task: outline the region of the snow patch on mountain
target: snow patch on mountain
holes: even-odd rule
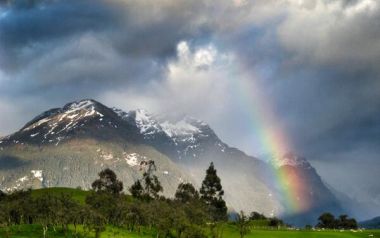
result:
[[[153,117],[153,115],[149,114],[146,110],[140,109],[139,109],[135,111],[135,120],[136,124],[140,130],[140,134],[141,133],[145,135],[154,134],[159,132],[163,130],[162,129],[160,125],[158,123]]]
[[[23,131],[27,131],[35,128],[50,121],[52,119],[50,118],[44,118],[40,120],[28,127],[23,129]]]
[[[221,152],[225,152],[227,148],[219,139],[208,125],[208,124],[200,120],[198,120],[188,116],[183,116],[179,118],[178,116],[172,115],[172,117],[168,117],[161,115],[157,115],[151,114],[145,110],[139,109],[126,112],[117,108],[113,108],[113,110],[119,117],[128,122],[133,124],[137,127],[144,138],[150,141],[155,141],[160,140],[165,141],[165,138],[173,147],[173,151],[177,151],[178,160],[188,157],[197,158],[203,150],[201,147],[205,140],[214,140],[215,147]]]
[[[166,136],[168,140],[171,140],[174,145],[181,147],[180,151],[182,151],[185,156],[189,155],[193,157],[198,156],[193,152],[199,145],[199,138],[209,137],[207,130],[204,134],[204,129],[209,127],[205,122],[189,117],[184,117],[179,120],[170,120],[158,115],[154,115],[142,109],[134,110],[127,112],[113,107],[113,111],[124,120],[134,123],[146,140],[153,139],[157,136]]]
[[[74,102],[66,105],[61,109],[53,109],[42,114],[38,117],[30,124],[23,129],[23,131],[28,131],[36,128],[40,126],[47,126],[51,129],[44,136],[46,139],[48,135],[55,134],[72,129],[78,124],[78,121],[86,117],[90,117],[96,115],[102,118],[104,115],[96,110],[96,106],[94,101],[90,100],[83,100],[78,102]],[[65,127],[61,130],[57,132],[53,131],[62,123],[67,123]],[[32,137],[39,135],[35,133],[30,135]],[[60,116],[57,119],[56,116],[58,115]]]
[[[24,182],[28,180],[28,176],[24,176],[24,177],[18,179],[17,182]]]
[[[103,154],[102,156],[104,160],[112,160],[114,157],[112,153],[108,153],[110,154]]]
[[[272,162],[273,165],[278,168],[285,166],[300,167],[311,167],[311,166],[308,161],[304,158],[296,155],[292,153],[288,153],[283,156],[284,157],[278,158],[274,158]]]
[[[164,133],[176,143],[179,141],[186,142],[196,142],[195,135],[200,134],[202,131],[200,127],[208,125],[206,123],[186,117],[180,120],[176,121],[172,121],[160,119],[159,120],[159,116],[155,116],[151,114],[144,110],[139,109],[134,111],[136,115],[135,118],[136,124],[142,134],[146,135],[150,135],[160,133]]]
[[[201,131],[201,130],[188,122],[186,120],[182,120],[174,123],[171,123],[168,121],[161,123],[161,127],[162,127],[164,132],[170,137],[193,137],[194,134],[202,132]]]
[[[36,132],[38,133],[31,134],[30,137],[34,137],[40,134],[40,132]]]
[[[125,160],[130,167],[131,165],[131,167],[139,165],[139,158],[146,159],[146,157],[143,157],[136,153],[130,153],[132,154],[127,154],[125,158]]]
[[[43,180],[43,171],[41,170],[31,170],[32,175],[33,173],[34,178],[36,178],[42,182]]]

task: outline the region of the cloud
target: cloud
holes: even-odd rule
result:
[[[23,123],[22,117],[21,119],[20,116],[22,109],[17,105],[3,98],[0,98],[0,110],[1,114],[0,121],[0,129],[4,134],[0,134],[0,137],[4,136],[6,134],[4,133],[9,133],[14,132],[10,130],[9,125],[11,125],[15,123]]]
[[[317,163],[321,170],[328,171],[339,168],[339,162],[329,164],[329,160],[344,161],[351,165],[345,167],[348,173],[355,173],[355,160],[360,150],[366,164],[380,164],[373,156],[380,142],[378,120],[380,113],[380,74],[379,70],[380,50],[380,4],[374,0],[234,0],[211,1],[165,0],[150,1],[142,0],[80,0],[76,1],[50,0],[29,1],[14,0],[0,6],[0,114],[0,133],[4,134],[20,128],[26,121],[47,108],[60,106],[69,101],[85,98],[95,98],[111,106],[119,106],[126,110],[142,107],[154,112],[189,114],[209,122],[223,140],[252,154],[257,155],[263,152],[247,111],[254,106],[254,91],[249,91],[248,100],[241,102],[239,85],[254,85],[278,122],[283,125],[288,138],[297,150]],[[335,177],[327,173],[323,173],[328,181],[334,181]],[[350,182],[340,181],[343,186],[356,182],[346,180]],[[345,153],[348,147],[352,153]]]
[[[104,96],[104,100],[110,103],[114,101],[123,101],[127,104],[122,106],[126,109],[131,108],[142,107],[146,108],[155,113],[170,112],[175,112],[179,114],[188,114],[205,118],[209,117],[210,112],[209,108],[213,108],[210,113],[215,113],[218,108],[220,109],[229,97],[227,93],[228,90],[229,78],[232,56],[219,52],[212,44],[193,47],[187,41],[182,41],[177,44],[177,56],[173,60],[169,61],[164,71],[163,81],[158,82],[154,81],[145,85],[137,90],[133,88],[129,90],[118,90],[106,92]],[[115,99],[115,94],[117,98],[127,100],[121,100]],[[133,100],[136,98],[140,100]]]
[[[288,6],[286,19],[279,25],[278,30],[279,39],[285,49],[293,53],[294,60],[300,61],[307,60],[316,64],[342,66],[345,70],[360,69],[367,69],[378,70],[377,66],[380,62],[380,28],[377,22],[380,22],[380,4],[374,0],[348,1],[336,0],[332,1],[316,0],[314,1],[297,1],[301,4],[291,4]]]
[[[3,57],[1,57],[0,64],[3,70],[12,71],[17,70],[34,61],[35,58],[47,53],[53,48],[57,47],[65,41],[71,39],[79,34],[92,31],[99,31],[104,28],[108,28],[112,27],[111,23],[117,20],[113,15],[111,7],[97,0],[93,1],[81,0],[73,2],[61,1],[16,1],[11,2],[9,6],[4,8],[0,22],[0,33],[2,36],[0,39],[0,52]]]

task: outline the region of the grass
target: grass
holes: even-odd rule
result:
[[[362,238],[366,237],[367,238],[371,235],[374,237],[380,237],[380,230],[376,230],[356,231],[357,232],[350,231],[328,230],[323,231],[311,230],[281,230],[259,229],[253,229],[250,233],[245,236],[245,238],[306,238],[304,237],[311,238],[357,238],[361,237]],[[235,226],[228,225],[224,232],[223,237],[228,238],[240,238],[238,230]]]
[[[312,238],[357,238],[380,237],[380,230],[369,230],[353,232],[354,231],[343,231],[343,232],[336,230],[319,231],[307,230],[281,230],[259,229],[253,229],[250,233],[245,236],[245,238],[305,238],[303,237]],[[15,226],[11,228],[10,237],[13,238],[38,238],[42,237],[42,228],[38,225],[21,225],[19,226]],[[140,234],[136,233],[132,233],[124,229],[111,227],[110,226],[101,234],[101,238],[150,238],[155,237],[155,235],[146,231]],[[235,226],[227,224],[223,230],[223,238],[240,238],[238,230]],[[84,231],[82,227],[78,227],[78,236],[74,236],[73,227],[70,227],[70,231],[67,235],[67,238],[71,238],[76,237],[81,238],[94,237],[94,234]],[[47,237],[54,238],[66,237],[60,229],[55,232],[51,229],[50,229]],[[0,229],[0,237],[5,237],[4,229]]]
[[[10,238],[42,238],[42,229],[40,225],[19,225],[17,226],[13,226],[8,232]],[[106,230],[101,234],[101,238],[152,238],[153,236],[152,234],[144,231],[139,234],[130,232],[125,229],[116,228],[108,226]],[[70,231],[65,235],[62,230],[63,229],[57,228],[55,232],[51,227],[48,232],[46,237],[50,238],[84,238],[95,237],[94,232],[85,231],[82,226],[78,226],[76,235],[75,235],[73,226],[70,226]],[[6,237],[6,233],[4,228],[0,228],[0,238]]]

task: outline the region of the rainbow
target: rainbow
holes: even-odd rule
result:
[[[306,185],[301,181],[299,171],[286,167],[278,168],[278,166],[284,158],[285,154],[292,150],[289,139],[285,134],[282,126],[280,122],[275,116],[273,112],[273,105],[269,97],[263,94],[259,82],[259,78],[252,78],[251,73],[248,78],[240,73],[250,71],[239,70],[238,74],[233,75],[231,83],[231,88],[236,91],[237,98],[252,126],[250,131],[257,137],[256,139],[260,146],[276,163],[271,163],[274,177],[274,184],[281,192],[278,198],[283,203],[286,214],[295,214],[307,211],[310,207],[310,202],[306,193]],[[251,80],[245,80],[249,78]]]

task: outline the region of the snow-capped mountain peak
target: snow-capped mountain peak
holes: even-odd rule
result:
[[[204,145],[214,145],[217,150],[225,152],[226,147],[206,123],[188,116],[178,117],[175,119],[153,114],[143,109],[132,110],[127,112],[116,108],[109,108],[94,100],[88,99],[72,102],[60,108],[51,109],[39,115],[28,123],[19,131],[5,139],[5,144],[53,144],[57,146],[63,142],[71,139],[87,137],[92,138],[104,138],[108,136],[115,138],[115,135],[125,138],[142,138],[145,142],[155,146],[159,146],[178,158],[182,159],[186,157],[198,157],[204,150]]]
[[[272,162],[274,165],[275,166],[279,168],[284,166],[301,167],[309,167],[311,166],[308,161],[304,158],[293,153],[289,153],[291,152],[287,153],[283,156],[280,158],[274,158]]]
[[[93,101],[95,100],[88,99],[84,99],[84,100],[74,102],[67,104],[63,107],[63,110],[67,113],[71,113],[77,111],[83,110],[87,110],[91,111],[95,110],[95,109],[97,102]]]
[[[197,127],[190,123],[185,119],[181,120],[173,123],[168,121],[165,121],[160,124],[166,134],[170,137],[182,137],[192,135],[201,132],[200,128]]]
[[[27,131],[35,128],[45,124],[49,125],[51,127],[57,127],[61,123],[67,123],[68,127],[83,118],[92,116],[97,115],[95,116],[103,117],[104,115],[97,110],[96,107],[97,102],[93,100],[85,99],[87,100],[83,100],[74,102],[67,104],[62,108],[52,109],[43,113],[34,119],[25,126],[22,130]],[[54,131],[54,129],[51,130]]]
[[[152,114],[148,113],[146,110],[142,109],[138,109],[134,111],[135,117],[135,121],[137,126],[140,130],[141,133],[145,135],[149,134],[158,133],[162,131],[162,129],[161,127]]]
[[[120,125],[120,123],[125,124],[111,109],[94,100],[86,99],[69,103],[60,108],[51,109],[42,113],[30,121],[19,131],[9,136],[4,140],[6,144],[26,144],[30,143],[39,144],[45,144],[45,143],[58,145],[63,141],[75,137],[80,134],[84,135],[87,132],[91,131],[95,128],[99,129],[106,128],[116,130]]]
[[[127,112],[125,112],[121,109],[113,108],[113,111],[119,115],[123,120],[133,121],[140,130],[141,134],[148,135],[156,133],[165,133],[168,137],[172,138],[177,137],[186,137],[194,135],[202,132],[202,127],[209,127],[205,122],[186,116],[178,120],[170,120],[164,117],[157,115],[151,114],[146,110],[142,109],[138,109]]]
[[[218,149],[224,152],[226,148],[206,122],[187,116],[177,117],[174,118],[150,113],[143,109],[132,110],[127,112],[114,108],[112,110],[122,119],[135,126],[136,126],[143,138],[153,145],[164,144],[166,149],[168,149],[172,151],[174,155],[181,159],[185,157],[197,157],[204,149],[200,147],[205,141],[218,147]]]

